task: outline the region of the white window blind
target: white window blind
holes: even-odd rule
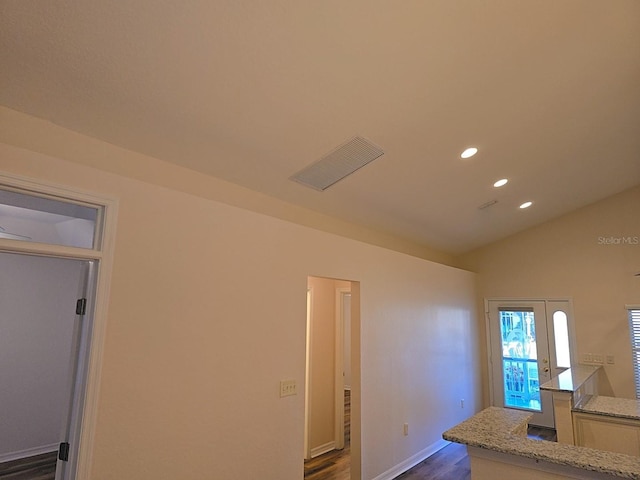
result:
[[[640,398],[640,307],[629,307],[628,314],[632,347],[632,351],[633,365],[635,380],[636,398]]]

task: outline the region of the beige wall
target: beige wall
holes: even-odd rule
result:
[[[314,277],[309,277],[308,286],[312,292],[312,320],[311,375],[310,444],[311,450],[335,441],[335,396],[336,318],[336,288],[350,288],[350,282]]]
[[[578,355],[579,360],[586,353],[615,355],[615,365],[604,365],[615,396],[634,398],[634,384],[627,314],[624,304],[640,304],[640,277],[633,276],[640,270],[640,186],[534,228],[461,257],[460,261],[467,268],[478,273],[479,309],[484,297],[523,297],[527,298],[568,297],[573,299]],[[617,243],[622,237],[629,237],[630,243]],[[485,404],[489,393],[485,390]],[[486,359],[484,370],[486,379]]]
[[[388,472],[440,441],[442,432],[475,411],[480,392],[474,274],[229,205],[207,197],[223,195],[224,184],[193,172],[172,171],[174,178],[164,178],[165,166],[145,157],[151,179],[161,184],[193,179],[193,195],[187,181],[178,190],[59,159],[61,155],[95,152],[106,169],[114,165],[135,169],[137,155],[54,127],[43,133],[41,121],[24,118],[17,124],[0,122],[0,132],[16,131],[0,137],[0,171],[116,198],[119,203],[115,250],[91,480],[203,478],[254,479],[301,480],[303,468],[304,395],[279,398],[279,381],[292,378],[304,385],[306,288],[308,275],[356,280],[355,296],[360,298],[359,337],[352,340],[362,353],[353,366],[362,372],[355,385],[354,402],[361,402],[362,478],[370,479]],[[48,156],[35,131],[56,141]],[[39,152],[22,148],[31,134]],[[402,436],[402,423],[410,423],[410,436]],[[353,418],[354,429],[360,428],[360,419]],[[21,149],[10,144],[18,137]],[[460,408],[459,399],[466,399],[465,409]]]

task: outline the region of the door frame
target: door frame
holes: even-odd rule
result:
[[[311,398],[311,379],[312,337],[312,320],[313,298],[313,287],[307,287],[306,323],[306,330],[305,367],[305,382],[304,421],[304,431],[303,458],[310,461],[311,457],[310,424]]]
[[[553,371],[556,365],[555,338],[555,334],[553,327],[552,314],[554,313],[550,307],[552,304],[561,302],[567,305],[567,316],[571,365],[575,365],[577,360],[576,344],[575,337],[575,328],[573,316],[573,302],[571,297],[551,297],[547,298],[535,297],[488,297],[484,299],[485,334],[486,340],[486,356],[489,387],[489,397],[490,405],[495,405],[495,400],[494,381],[495,381],[493,369],[491,335],[491,323],[489,315],[489,303],[494,302],[517,303],[540,302],[544,303],[545,318],[549,353],[549,368]],[[548,404],[546,408],[551,408]]]
[[[334,419],[335,421],[335,449],[343,449],[345,445],[344,438],[344,419],[345,415],[344,404],[344,380],[345,352],[344,341],[345,337],[344,312],[344,296],[351,293],[351,287],[337,287],[335,294],[335,306],[336,310],[335,317],[335,413]]]
[[[96,224],[96,241],[93,249],[27,242],[18,240],[0,239],[0,251],[10,253],[27,254],[96,262],[97,268],[92,305],[87,305],[93,318],[91,335],[88,340],[85,369],[85,382],[79,393],[82,398],[75,406],[70,423],[70,430],[77,441],[77,446],[72,446],[76,451],[69,457],[76,460],[74,465],[70,465],[65,470],[65,480],[73,480],[77,478],[90,478],[98,408],[100,377],[102,365],[112,267],[113,263],[116,223],[118,204],[117,200],[75,188],[28,178],[21,176],[0,172],[0,186],[36,196],[52,197],[72,203],[88,204],[99,208],[102,213]]]
[[[350,332],[351,346],[350,362],[351,370],[351,401],[350,424],[350,480],[362,480],[362,440],[361,397],[362,379],[361,370],[362,366],[361,351],[361,284],[359,280],[344,280],[350,282],[351,304],[351,310],[350,314],[351,326]],[[306,457],[308,446],[308,411],[306,407],[310,405],[309,389],[309,376],[305,376],[305,409],[303,413],[304,419],[304,452]],[[312,305],[314,301],[312,288],[307,287],[307,298],[311,298],[306,305]],[[339,279],[339,277],[313,274],[308,274],[306,278],[312,277],[332,279]],[[312,334],[312,328],[307,328],[307,342]],[[311,349],[306,348],[308,356]]]

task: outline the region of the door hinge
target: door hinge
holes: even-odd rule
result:
[[[58,459],[64,461],[68,461],[69,457],[69,452],[70,444],[67,442],[62,442],[64,443],[60,443],[58,455]]]
[[[77,300],[76,309],[76,315],[85,315],[86,311],[86,306],[87,300],[86,298],[82,298]]]

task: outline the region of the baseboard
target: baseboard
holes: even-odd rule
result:
[[[3,463],[11,461],[51,452],[58,451],[59,443],[49,445],[41,446],[14,452],[4,453],[0,453],[0,463]]]
[[[325,444],[311,449],[311,458],[314,458],[323,454],[331,451],[335,449],[335,441],[332,441]]]
[[[405,472],[424,460],[437,452],[449,444],[450,442],[441,439],[411,457],[374,478],[373,480],[392,480],[401,474]]]

